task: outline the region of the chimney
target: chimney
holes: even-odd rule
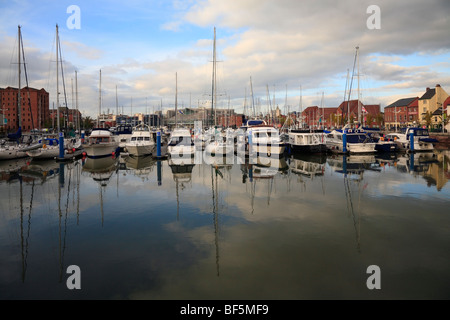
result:
[[[428,86],[426,89],[426,92],[430,90],[430,88]]]
[[[440,87],[440,84],[436,84],[436,87]]]

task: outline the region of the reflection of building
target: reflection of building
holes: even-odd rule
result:
[[[430,164],[426,171],[423,172],[423,178],[428,182],[428,186],[435,185],[437,190],[440,191],[444,187],[448,180],[449,176],[448,168],[450,160],[442,153],[437,155],[437,161],[430,163]]]
[[[22,130],[27,131],[43,128],[45,121],[49,119],[49,93],[44,89],[38,89],[27,87],[25,87],[20,90],[21,94],[21,110]],[[18,129],[18,88],[6,87],[8,88],[0,88],[0,113],[4,114],[4,118],[6,118],[6,124],[2,123],[7,131],[14,131]]]

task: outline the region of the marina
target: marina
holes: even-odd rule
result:
[[[234,157],[232,164],[213,162],[177,161],[171,159],[159,160],[150,156],[134,157],[127,154],[98,158],[85,157],[64,163],[48,160],[17,159],[0,162],[1,230],[0,299],[150,299],[154,300],[261,299],[445,299],[449,297],[450,240],[448,206],[450,198],[449,169],[450,155],[447,149],[432,152],[379,154],[287,154],[276,158],[258,156],[253,164]],[[68,290],[66,283],[68,266],[77,265],[81,271],[81,290]],[[368,278],[367,267],[377,264],[381,271],[381,290],[369,290],[366,284]]]
[[[300,300],[446,300],[450,298],[450,88],[450,46],[448,39],[450,2],[438,0],[374,4],[345,0],[336,5],[314,1],[193,1],[116,2],[112,5],[90,1],[35,4],[30,1],[8,1],[2,7],[0,66],[0,300],[152,300],[161,311],[151,308],[151,313],[173,318],[188,315],[266,315],[272,318],[286,318],[301,310]],[[277,306],[275,301],[292,301],[292,311]]]

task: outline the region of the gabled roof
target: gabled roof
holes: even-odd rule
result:
[[[431,99],[435,94],[435,90],[436,92],[435,88],[433,89],[428,89],[426,92],[419,100],[426,100]]]
[[[350,115],[351,114],[358,114],[358,100],[351,100],[349,101],[345,101],[340,104],[336,111],[340,111],[342,113],[347,114],[347,108],[349,108]],[[380,113],[380,106],[379,104],[375,105],[365,105],[361,103],[361,108],[364,107],[369,114],[375,115],[379,113]]]
[[[395,107],[399,107],[408,106],[417,99],[419,99],[416,97],[412,97],[414,98],[406,98],[400,99],[393,103],[385,107],[386,108]]]
[[[448,111],[448,107],[446,106],[450,105],[450,96],[448,97],[447,97],[443,104],[444,109],[447,109],[447,113]]]
[[[434,111],[432,115],[437,116],[443,115],[442,114],[442,108],[440,107]]]

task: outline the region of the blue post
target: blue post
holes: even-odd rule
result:
[[[162,182],[162,178],[161,165],[161,161],[157,161],[157,176],[158,186],[161,186]]]
[[[160,158],[161,156],[161,133],[159,130],[157,133],[157,157]]]
[[[59,134],[59,158],[62,159],[64,158],[64,139],[63,134],[61,131]]]
[[[414,157],[414,153],[410,153],[410,169],[409,167],[410,172],[413,172],[414,170],[414,161],[415,161]]]
[[[250,164],[249,173],[249,177],[251,183],[253,180],[253,170],[251,165]]]
[[[343,134],[343,152],[346,153],[347,153],[347,136],[345,132]]]
[[[81,133],[81,141],[84,145],[85,139],[85,133],[84,129]]]
[[[410,151],[413,152],[414,152],[414,133],[412,130],[409,134],[410,140]]]

